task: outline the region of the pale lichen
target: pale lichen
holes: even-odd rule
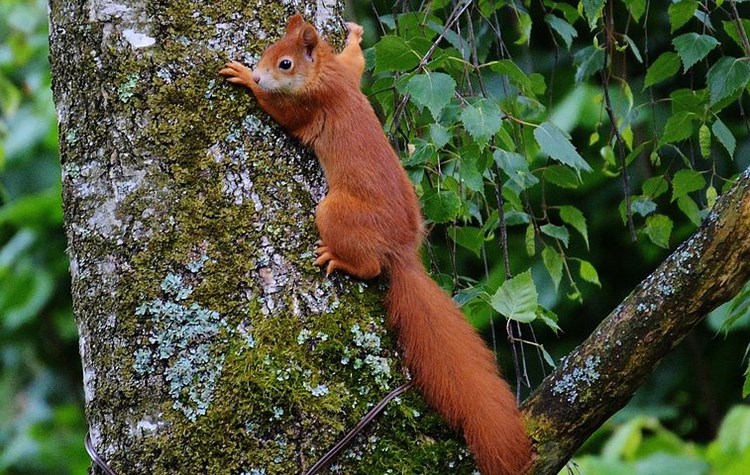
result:
[[[576,366],[572,370],[566,371],[569,368],[568,361],[564,361],[561,370],[561,376],[556,380],[552,390],[553,393],[563,396],[568,403],[574,403],[579,397],[583,397],[587,392],[588,388],[592,387],[600,378],[598,367],[601,361],[600,356],[587,356],[584,360],[582,366]]]
[[[194,287],[185,283],[181,275],[171,272],[163,279],[160,286],[165,298],[155,298],[139,306],[135,312],[136,316],[149,318],[153,328],[148,339],[152,347],[148,348],[143,347],[136,349],[133,366],[136,373],[143,374],[152,371],[156,362],[166,363],[161,373],[169,388],[169,393],[173,400],[173,408],[181,411],[191,421],[206,413],[212,400],[214,389],[221,374],[225,356],[221,353],[216,351],[214,341],[226,332],[227,324],[217,312],[205,308],[195,302],[189,305],[183,302],[193,293]]]

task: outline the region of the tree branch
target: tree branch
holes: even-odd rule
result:
[[[563,360],[559,368],[545,380],[523,404],[528,426],[539,454],[533,474],[553,474],[558,472],[581,444],[614,413],[624,406],[665,355],[670,351],[714,308],[733,297],[750,277],[750,167],[740,177],[732,189],[723,195],[697,232],[685,242],[630,294],[598,327],[587,340]]]

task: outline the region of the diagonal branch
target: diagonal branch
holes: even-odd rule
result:
[[[627,403],[638,388],[666,354],[676,346],[711,310],[733,297],[750,277],[750,167],[729,191],[723,195],[697,232],[685,242],[630,294],[598,327],[589,338],[563,360],[559,368],[545,380],[523,404],[528,426],[539,454],[533,474],[556,474],[580,445],[608,418]]]

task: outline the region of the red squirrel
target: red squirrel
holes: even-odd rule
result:
[[[254,71],[235,61],[228,62],[220,72],[229,82],[250,88],[263,109],[292,135],[314,150],[323,168],[329,189],[316,211],[315,220],[321,239],[317,244],[315,265],[324,267],[328,276],[337,269],[360,279],[372,279],[385,271],[391,279],[387,296],[388,326],[397,331],[405,362],[428,404],[437,410],[450,425],[462,431],[479,468],[484,475],[516,475],[525,473],[531,465],[531,445],[510,387],[499,375],[494,356],[448,295],[425,272],[419,256],[423,227],[417,196],[369,101],[359,88],[365,62],[360,45],[363,28],[349,22],[347,44],[339,54],[298,13],[289,20],[284,37],[266,49]]]

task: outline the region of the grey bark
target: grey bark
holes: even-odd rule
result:
[[[87,418],[96,452],[120,474],[281,474],[298,473],[308,467],[388,391],[404,381],[391,340],[384,328],[381,283],[358,283],[346,278],[327,279],[312,265],[314,241],[313,208],[326,189],[317,162],[311,154],[287,138],[257,107],[249,94],[224,82],[216,72],[230,57],[252,65],[268,43],[282,34],[287,17],[300,10],[340,45],[343,34],[340,2],[247,3],[243,2],[137,1],[123,2],[58,0],[51,2],[50,35],[54,95],[59,117],[65,218],[84,378]],[[436,470],[451,464],[471,468],[459,441],[411,394],[398,402],[336,462],[338,473],[370,473],[423,459]],[[403,452],[417,455],[400,463],[392,459]]]
[[[316,235],[312,219],[314,206],[325,190],[316,159],[288,138],[256,106],[249,94],[225,84],[215,73],[230,58],[253,64],[267,43],[281,35],[286,18],[301,10],[335,41],[341,35],[340,2],[247,3],[243,2],[137,1],[124,2],[52,0],[50,13],[51,55],[54,95],[59,117],[65,217],[84,377],[87,416],[95,449],[120,474],[290,474],[307,469],[384,394],[404,381],[393,341],[384,328],[381,282],[363,284],[346,278],[325,279],[311,264]],[[333,473],[471,473],[473,466],[463,444],[412,391],[394,404],[332,467]],[[533,425],[570,403],[545,384],[527,406]],[[539,443],[551,443],[553,429],[541,435],[536,425],[531,428]],[[582,438],[566,445],[558,460],[569,457]]]

